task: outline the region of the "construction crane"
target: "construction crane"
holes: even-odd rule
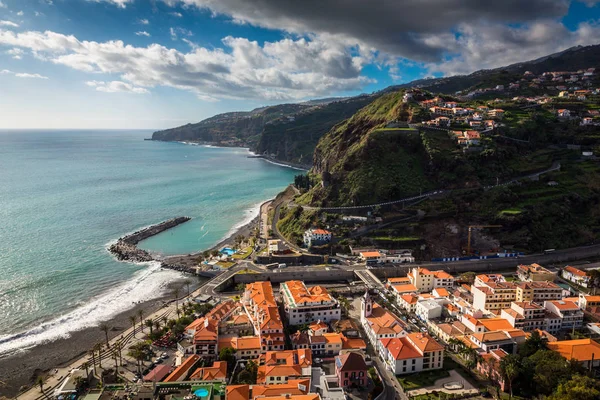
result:
[[[472,226],[468,226],[468,235],[467,252],[467,256],[471,255],[471,237],[472,231],[473,229],[490,228],[495,228],[502,227],[502,225],[470,225]]]

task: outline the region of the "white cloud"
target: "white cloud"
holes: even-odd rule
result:
[[[19,78],[41,79],[49,79],[48,77],[40,75],[41,74],[19,73],[15,73],[15,76]]]
[[[3,3],[4,2],[0,0],[0,8],[7,8],[7,6]]]
[[[178,18],[182,18],[184,16],[179,12],[172,12],[168,14],[170,14],[170,15]]]
[[[5,70],[0,70],[0,74],[13,75],[16,77],[20,78],[39,79],[49,79],[48,77],[35,73],[36,74],[26,73],[17,73],[10,70],[4,69]]]
[[[148,19],[141,19],[137,22],[139,22],[139,24],[145,25],[149,25],[150,23]]]
[[[0,26],[16,27],[20,27],[19,26],[18,24],[11,21],[4,20],[0,20]]]
[[[166,86],[189,91],[206,100],[230,99],[263,99],[275,101],[302,99],[334,93],[359,90],[371,80],[360,74],[366,60],[347,51],[343,44],[317,37],[296,40],[286,39],[275,42],[266,42],[261,46],[256,42],[241,38],[225,37],[222,42],[226,49],[196,47],[187,52],[183,52],[157,44],[152,44],[146,47],[135,47],[118,40],[105,42],[81,41],[74,37],[49,31],[43,32],[30,31],[17,33],[0,29],[0,44],[30,50],[39,59],[87,72],[118,75],[121,82],[129,84],[134,88],[148,89],[159,86]],[[123,85],[106,83],[102,88],[106,90],[127,90]]]
[[[148,94],[149,92],[147,89],[135,86],[126,82],[118,81],[105,82],[103,81],[87,81],[86,85],[93,87],[98,91],[109,93],[125,92],[129,93],[140,94]]]
[[[20,11],[15,15],[19,16],[23,16],[24,14],[24,12],[22,11]]]
[[[177,40],[179,35],[183,35],[189,37],[194,35],[191,31],[184,28],[178,27],[171,27],[169,31],[170,31],[170,35],[172,40]]]
[[[11,55],[13,59],[20,60],[25,53],[22,49],[18,48],[14,48],[7,51],[6,50],[6,54]]]
[[[45,14],[41,12],[37,11],[34,11],[34,15],[37,17],[44,16]]]
[[[151,34],[145,31],[139,31],[134,34],[138,36],[143,36],[150,37],[151,35]]]

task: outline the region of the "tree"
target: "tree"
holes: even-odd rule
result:
[[[176,286],[173,290],[173,296],[175,300],[176,304],[176,312],[179,319],[180,313],[180,311],[178,305],[178,301],[180,294],[180,289],[177,287]]]
[[[140,323],[140,327],[142,334],[143,332],[144,323],[143,318],[144,314],[144,310],[140,308],[139,310],[138,308],[137,314],[139,318]]]
[[[235,355],[234,357],[235,351],[236,350],[231,347],[226,347],[222,349],[221,349],[219,353],[219,360],[224,361],[226,361],[228,365],[233,365],[235,362]]]
[[[559,384],[555,393],[549,397],[549,400],[596,400],[600,399],[600,382],[587,376],[577,375],[573,375],[570,380]]]
[[[153,332],[153,330],[154,324],[152,319],[146,319],[144,322],[145,326],[149,328],[150,330],[150,334],[154,333]]]
[[[153,322],[154,327],[157,331],[160,330],[161,324],[159,323],[161,322],[157,320]]]
[[[569,379],[571,375],[571,366],[569,362],[557,352],[546,350],[540,350],[530,357],[528,361],[534,365],[533,383],[535,384],[535,390],[537,394],[541,394],[550,395],[558,385],[562,381]]]
[[[92,363],[94,371],[95,371],[96,364],[95,355],[95,349],[92,349],[88,351],[88,353],[92,358]]]
[[[101,325],[100,323],[99,329],[104,332],[106,341],[106,345],[108,349],[110,346],[108,337],[108,333],[110,329],[111,329],[107,323],[102,323]]]
[[[39,377],[38,375],[36,382],[39,386],[42,393],[44,392],[44,388],[43,387],[45,382],[44,377],[40,375]]]
[[[89,362],[84,362],[82,365],[83,369],[84,368],[86,372],[86,378],[89,378]]]
[[[101,361],[102,363],[102,357],[101,353],[103,346],[103,344],[99,342],[94,345],[93,350],[98,352],[98,362],[99,368],[103,368],[102,367]]]
[[[133,331],[133,335],[135,338],[136,331],[136,327],[137,319],[135,315],[131,315],[130,317],[129,315],[129,320],[132,325]]]
[[[187,279],[183,281],[183,284],[186,286],[187,290],[187,295],[189,298],[190,294],[190,286],[192,282],[190,281],[192,280]]]
[[[245,289],[245,285],[242,283],[238,283],[240,284],[237,284],[235,288],[237,290],[235,291],[243,292]]]
[[[521,346],[519,346],[519,355],[523,358],[529,357],[534,354],[538,351],[547,349],[546,340],[540,336],[539,332],[536,330],[531,333],[531,334]]]
[[[510,393],[510,398],[514,397],[513,396],[513,383],[516,378],[519,374],[519,369],[520,365],[518,356],[510,354],[503,358],[500,362],[500,370],[503,377],[509,385]]]
[[[459,280],[466,282],[470,284],[473,284],[476,276],[477,274],[474,272],[465,272],[459,276]]]

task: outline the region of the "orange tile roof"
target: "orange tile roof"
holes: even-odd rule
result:
[[[298,395],[306,394],[310,387],[310,379],[290,379],[287,383],[266,385],[252,385],[252,394],[253,400],[260,396],[261,397],[270,397],[288,394],[293,396]],[[299,385],[303,385],[307,390],[300,390]],[[228,396],[227,400],[230,400]]]
[[[380,252],[376,251],[371,251],[367,252],[363,252],[362,251],[361,256],[366,258],[367,257],[379,257],[381,256]]]
[[[388,278],[388,283],[393,284],[405,283],[409,283],[410,281],[411,280],[407,277],[395,277],[393,278]]]
[[[326,339],[326,343],[335,344],[342,344],[342,337],[343,335],[339,333],[325,333],[321,336]]]
[[[271,306],[277,306],[274,297],[272,287],[270,282],[264,281],[256,282],[246,285],[246,292],[249,292],[249,297],[253,303],[261,307],[264,306],[266,307]]]
[[[431,292],[435,292],[438,296],[443,297],[449,297],[450,294],[446,288],[436,288]]]
[[[328,231],[323,229],[313,229],[312,232],[314,234],[324,235],[328,235],[332,233]]]
[[[419,290],[412,284],[400,284],[396,285],[393,285],[393,288],[399,293],[403,293],[416,292]]]
[[[377,303],[373,303],[372,312],[370,316],[366,318],[369,324],[372,328],[375,333],[380,334],[386,334],[399,333],[403,331],[403,323],[395,315],[383,308]]]
[[[422,333],[410,333],[407,337],[422,353],[434,351],[439,351],[444,349],[444,346],[435,341],[430,335]]]
[[[400,296],[402,300],[409,304],[416,304],[418,301],[418,296],[411,294],[404,294]]]
[[[489,331],[491,332],[474,333],[471,335],[475,338],[480,342],[482,343],[489,342],[501,341],[509,339],[509,337],[505,331]]]
[[[513,329],[513,327],[507,319],[501,318],[490,318],[486,319],[482,318],[478,320],[488,331],[492,331],[508,329]]]
[[[268,400],[318,400],[320,399],[320,395],[316,393],[311,393],[302,395],[282,396],[277,396],[269,397]]]
[[[516,319],[524,319],[524,316],[513,309],[503,309],[505,310],[501,310]]]
[[[236,337],[232,339],[230,343],[232,347],[236,350],[244,350],[261,349],[260,340],[259,336],[248,336],[244,337]],[[219,340],[219,347],[221,347],[221,343]]]
[[[568,360],[574,359],[580,361],[590,361],[591,359],[598,360],[600,357],[600,343],[588,338],[586,339],[571,340],[550,342],[547,345],[550,350],[555,351]]]
[[[181,365],[174,370],[170,375],[165,378],[164,382],[176,382],[185,379],[185,376],[190,369],[200,360],[200,356],[196,355],[192,355],[184,360]]]
[[[309,329],[315,331],[323,329],[328,329],[328,325],[320,320],[316,322],[309,325]]]
[[[299,281],[286,281],[284,284],[296,304],[314,303],[325,302],[332,302],[334,301],[332,297],[324,287],[320,286],[316,286],[308,288],[303,281]]]
[[[191,380],[197,380],[208,381],[215,380],[226,379],[227,375],[227,362],[223,361],[217,361],[213,363],[212,367],[208,367],[198,368],[190,377]]]
[[[589,302],[595,302],[600,301],[600,295],[591,295],[589,296],[584,296],[586,301]]]
[[[567,301],[562,300],[558,301],[553,301],[549,302],[552,303],[556,308],[560,310],[564,310],[579,309],[579,306],[575,303],[571,301]]]
[[[226,385],[226,400],[249,400],[250,394],[250,385]]]
[[[366,349],[367,346],[365,341],[363,339],[357,338],[348,338],[344,336],[342,336],[342,348],[345,349]]]
[[[580,276],[583,277],[587,276],[587,273],[584,271],[571,266],[566,266],[564,269],[574,275]]]
[[[390,353],[396,360],[410,359],[414,358],[418,358],[423,357],[412,344],[407,339],[403,338],[386,338],[380,340],[383,345]]]

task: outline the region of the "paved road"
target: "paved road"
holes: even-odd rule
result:
[[[370,271],[366,269],[362,270],[355,270],[355,274],[365,283],[368,288],[378,289],[382,289],[385,287],[384,286],[380,280]]]

